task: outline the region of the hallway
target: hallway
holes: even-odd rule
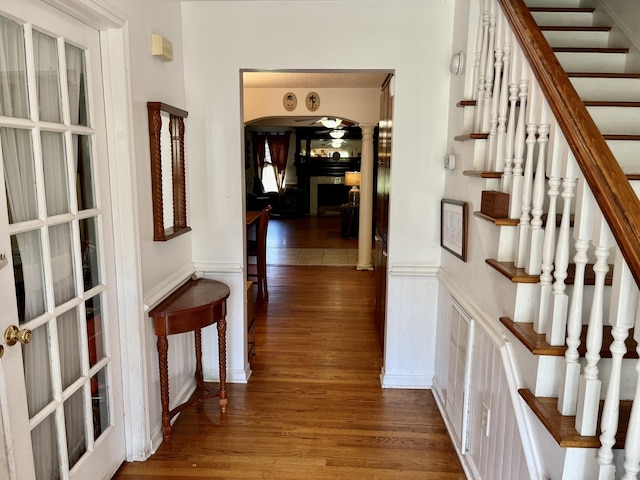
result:
[[[465,478],[430,390],[384,390],[380,388],[381,348],[373,318],[374,272],[362,272],[346,267],[312,266],[272,266],[268,267],[270,301],[256,308],[256,355],[251,357],[252,375],[247,385],[230,384],[228,413],[221,417],[216,400],[186,411],[175,422],[171,442],[162,444],[157,453],[144,463],[125,464],[114,478],[125,480],[204,478],[208,479],[339,480],[365,479],[458,480]],[[331,222],[317,218],[315,232],[289,236],[287,241],[277,231],[303,225],[277,219],[269,226],[269,246],[286,245],[294,248],[342,248],[345,244],[331,232]],[[327,237],[327,243],[314,243],[314,238]]]
[[[314,265],[337,266],[355,266],[357,261],[357,239],[345,238],[341,237],[341,218],[335,214],[325,216],[306,216],[299,218],[286,218],[274,217],[270,220],[267,241],[267,265]]]

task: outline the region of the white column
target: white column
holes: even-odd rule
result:
[[[358,247],[358,258],[356,266],[356,270],[372,270],[372,233],[373,199],[373,134],[375,125],[371,125],[366,124],[360,126],[362,133],[361,163],[360,168],[361,176],[359,214]]]

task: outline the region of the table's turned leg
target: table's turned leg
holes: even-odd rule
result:
[[[195,333],[195,346],[196,364],[195,377],[198,387],[204,388],[203,372],[202,363],[202,338],[201,329],[196,329],[194,333]]]
[[[226,375],[226,319],[224,316],[217,322],[218,336],[219,364],[220,388],[220,408],[222,413],[227,413],[227,398]]]
[[[160,386],[162,413],[162,428],[163,438],[166,442],[170,440],[171,432],[171,427],[169,409],[169,392],[168,369],[168,342],[167,337],[163,335],[158,335],[157,346],[159,356]]]

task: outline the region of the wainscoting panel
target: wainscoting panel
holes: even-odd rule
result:
[[[506,373],[502,349],[507,349],[507,345],[497,345],[493,336],[488,334],[481,322],[467,312],[474,311],[473,305],[469,305],[469,310],[441,284],[437,341],[438,348],[433,386],[434,394],[459,454],[468,477],[475,480],[506,480],[531,478],[525,455],[514,405],[510,382]],[[467,375],[460,375],[456,367],[457,363],[456,357],[463,350],[470,352],[469,360],[466,364]],[[467,317],[473,333],[467,336],[453,335],[460,327],[461,311],[463,317]],[[460,431],[460,419],[465,413],[468,404],[467,437]],[[463,390],[469,402],[454,402],[457,392]],[[466,344],[454,345],[454,338]],[[447,383],[452,379],[457,382],[455,386]]]

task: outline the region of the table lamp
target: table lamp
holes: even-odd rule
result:
[[[360,176],[360,172],[345,172],[345,185],[352,187],[348,194],[349,204],[353,206],[359,206],[359,194]]]

